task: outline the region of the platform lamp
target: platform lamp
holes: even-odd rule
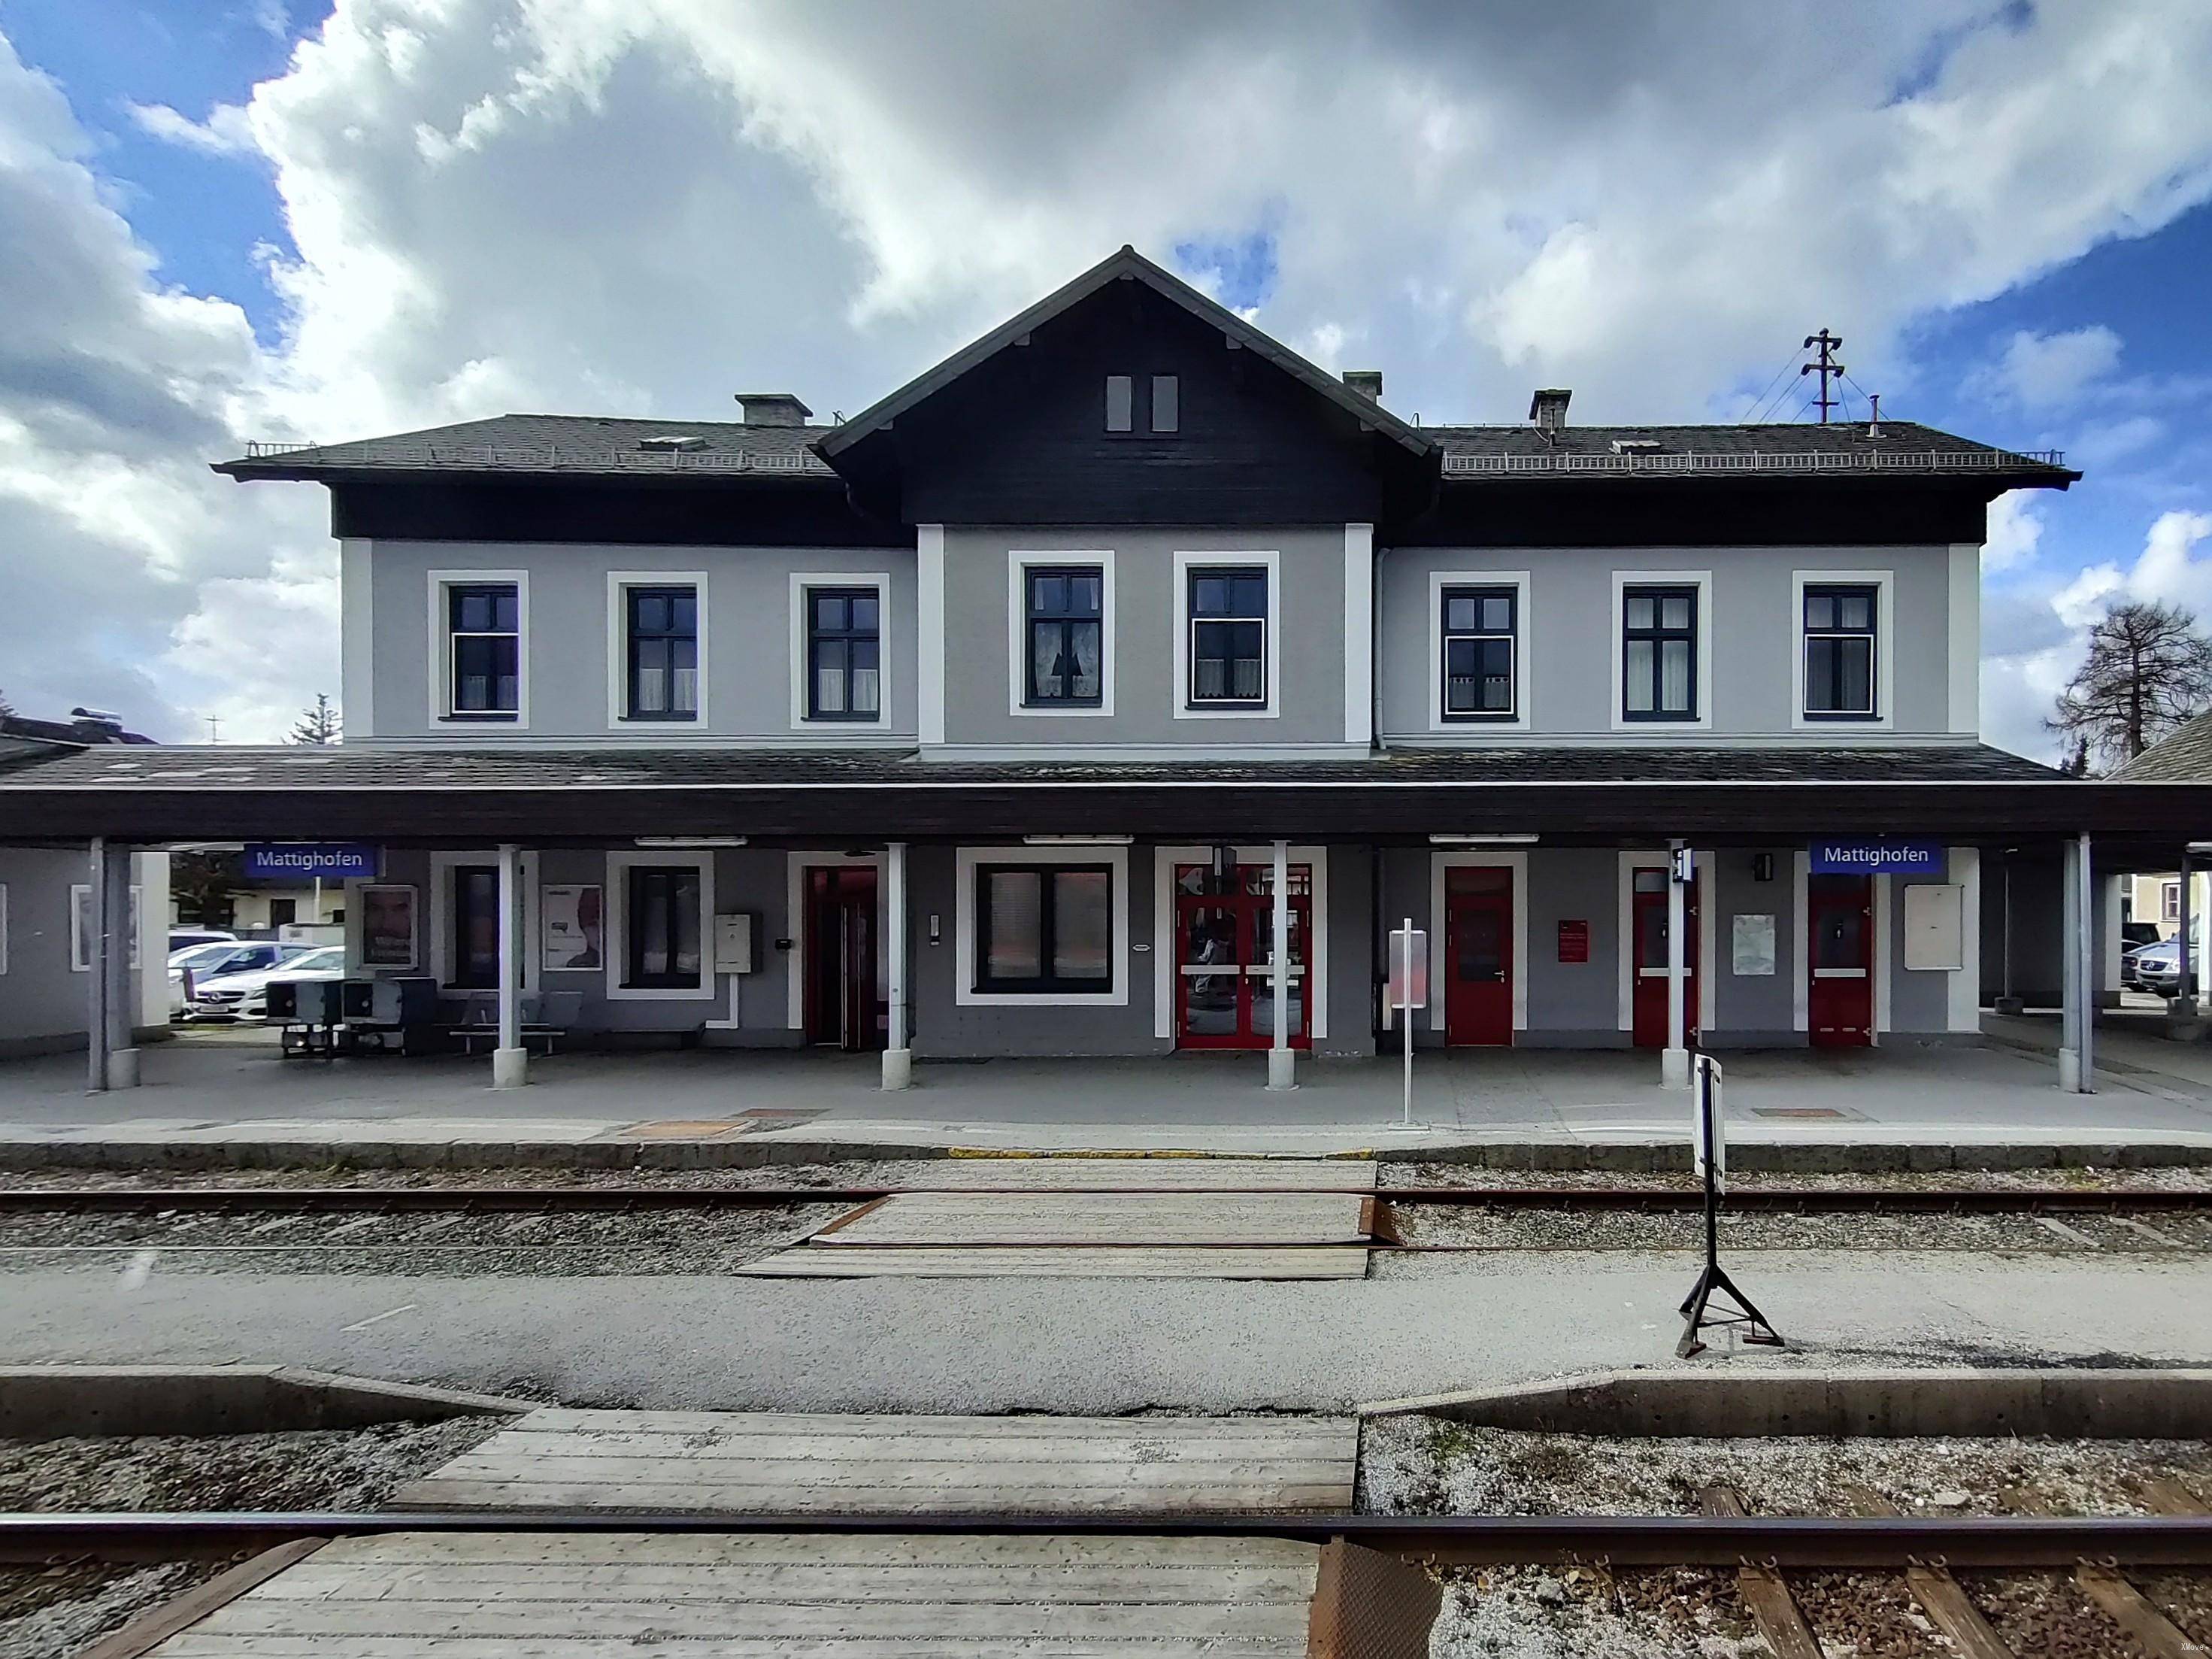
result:
[[[1752,872],[1754,880],[1760,883],[1771,882],[1774,877],[1774,856],[1771,852],[1762,851],[1753,854],[1752,860]]]

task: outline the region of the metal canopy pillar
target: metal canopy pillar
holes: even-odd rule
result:
[[[2202,973],[2202,965],[2196,962],[2191,935],[2193,922],[2192,888],[2195,878],[2190,848],[2185,846],[2179,862],[2177,947],[2178,975],[2174,996],[2168,1000],[2168,1013],[2185,1018],[2194,1017],[2197,1007],[2197,998],[2191,988],[2192,973]]]
[[[493,1057],[493,1087],[499,1090],[520,1087],[527,1083],[527,1056],[520,1036],[521,930],[520,925],[520,848],[514,843],[501,843],[498,849],[498,1009],[499,1038]]]
[[[1273,1015],[1273,1042],[1268,1054],[1267,1088],[1279,1091],[1297,1087],[1295,1054],[1290,1045],[1289,1015],[1290,970],[1290,908],[1287,840],[1277,839],[1273,843],[1272,981]]]
[[[107,969],[108,945],[106,921],[108,849],[105,840],[95,836],[88,844],[88,912],[85,929],[88,959],[88,1091],[102,1092],[109,1088],[110,1011],[111,977]]]
[[[2096,1001],[2094,972],[2094,919],[2089,836],[2083,833],[2064,842],[2062,875],[2062,1036],[2058,1054],[2059,1087],[2069,1092],[2094,1093],[2094,1023]]]
[[[902,1090],[910,1086],[912,1057],[908,1030],[908,844],[900,841],[887,843],[884,862],[884,948],[888,977],[888,1042],[882,1057],[881,1085],[885,1091]]]
[[[106,1087],[111,1090],[137,1087],[139,1082],[139,1055],[135,1036],[139,1001],[137,974],[132,960],[143,919],[134,916],[131,896],[136,862],[134,848],[109,842],[105,848],[105,958],[106,1030]]]
[[[1682,839],[1671,840],[1668,890],[1668,1017],[1666,1046],[1662,1053],[1662,1084],[1668,1089],[1687,1089],[1690,1085],[1690,1062],[1686,1040],[1686,888],[1693,863]]]

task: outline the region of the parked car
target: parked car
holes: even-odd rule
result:
[[[335,981],[343,977],[344,953],[343,946],[331,945],[315,948],[262,976],[260,988],[249,995],[241,1007],[241,1018],[265,1019],[270,1018],[267,1003],[268,988],[277,983]]]
[[[284,945],[273,941],[242,941],[234,939],[208,941],[173,951],[168,959],[169,1018],[173,1021],[185,1012],[189,1000],[186,988],[224,975],[273,968],[312,947]]]
[[[2140,988],[2169,1000],[2185,994],[2180,990],[2179,945],[2176,939],[2142,947],[2134,957],[2134,969]],[[2201,947],[2191,953],[2189,994],[2196,995],[2205,977]]]
[[[168,946],[173,960],[176,952],[194,946],[205,944],[235,941],[235,934],[226,931],[199,927],[191,928],[173,928],[169,933]]]
[[[2136,958],[2142,948],[2160,943],[2160,936],[2154,922],[2133,921],[2122,923],[2121,981],[2125,989],[2144,989],[2136,971]]]
[[[271,974],[307,969],[313,958],[328,958],[328,965],[343,971],[343,948],[285,945],[269,941],[242,943],[234,951],[193,971],[189,997],[181,994],[181,970],[173,969],[172,1002],[187,1021],[229,1021],[260,1016],[262,986]],[[319,961],[312,963],[319,968],[326,964]]]

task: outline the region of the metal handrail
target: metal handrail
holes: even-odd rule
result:
[[[1997,450],[1838,451],[1835,452],[1750,452],[1638,453],[1447,454],[1443,460],[1446,473],[1514,474],[1604,473],[1607,474],[1780,473],[1891,471],[1924,472],[1986,471],[2027,466],[2063,468],[2064,451],[2015,452]]]
[[[374,464],[383,467],[441,467],[525,471],[549,470],[801,471],[814,465],[814,457],[803,453],[768,454],[705,451],[612,451],[590,455],[559,455],[544,450],[422,445],[404,447],[380,446]],[[283,444],[256,441],[246,445],[246,459],[276,458],[323,447],[313,443]]]

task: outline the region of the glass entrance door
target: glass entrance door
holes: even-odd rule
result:
[[[1212,865],[1184,865],[1176,868],[1176,915],[1177,1044],[1182,1048],[1264,1048],[1274,1041],[1273,899],[1272,865],[1237,865],[1218,872]],[[1289,1041],[1291,1047],[1310,1047],[1310,866],[1293,865],[1289,869]]]

